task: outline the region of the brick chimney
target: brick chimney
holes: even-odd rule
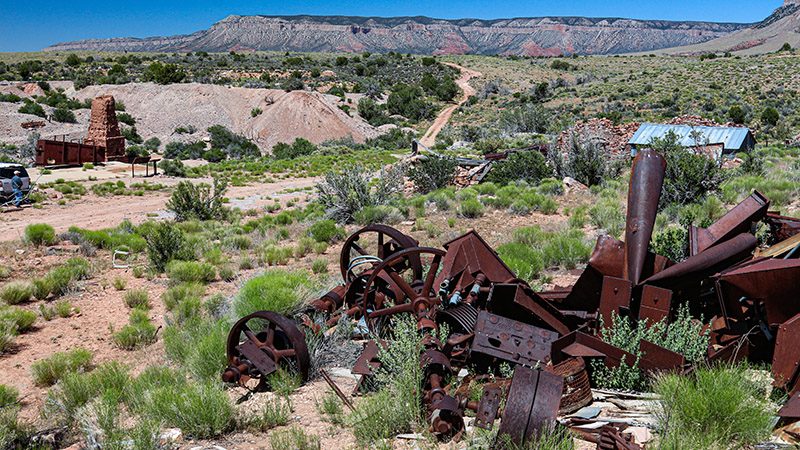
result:
[[[90,122],[87,136],[85,143],[89,145],[97,145],[106,149],[106,158],[109,159],[125,155],[125,142],[124,138],[121,134],[116,115],[114,97],[110,95],[106,95],[95,98],[92,102]]]

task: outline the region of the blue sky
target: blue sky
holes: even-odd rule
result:
[[[533,0],[447,0],[425,1],[349,0],[250,1],[230,0],[104,0],[48,0],[34,1],[0,0],[0,51],[35,51],[53,43],[87,38],[140,37],[189,33],[202,29],[231,14],[287,15],[292,14],[388,16],[422,15],[440,18],[497,18],[559,15],[601,17],[623,17],[649,19],[737,22],[755,22],[761,20],[782,4],[782,0],[655,0],[581,0],[573,1]]]

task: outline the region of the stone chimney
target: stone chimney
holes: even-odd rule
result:
[[[85,143],[89,145],[95,145],[106,148],[106,158],[110,160],[125,155],[125,142],[124,138],[121,134],[116,115],[114,97],[110,95],[106,95],[95,98],[92,102],[90,123],[87,137]]]

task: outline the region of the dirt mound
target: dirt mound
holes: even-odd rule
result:
[[[299,136],[316,143],[351,136],[357,143],[380,134],[376,129],[357,117],[350,117],[337,106],[338,98],[313,92],[297,91],[289,92],[267,89],[252,89],[193,83],[162,86],[150,83],[131,83],[123,85],[90,86],[78,91],[68,90],[66,94],[80,99],[93,98],[102,95],[113,95],[116,100],[124,103],[127,112],[135,118],[137,131],[145,139],[155,136],[165,143],[175,140],[190,141],[201,139],[207,136],[206,129],[213,125],[222,125],[253,140],[264,150],[279,142],[291,142]],[[178,135],[174,133],[175,128],[194,126],[198,131],[191,135]],[[263,113],[252,118],[251,111],[261,109]]]
[[[357,142],[362,143],[367,139],[379,135],[379,131],[365,122],[351,117],[337,106],[330,96],[315,92],[299,91],[286,92],[272,91],[272,103],[262,107],[263,113],[255,118],[247,127],[247,132],[255,137],[260,146],[269,148],[280,142],[290,143],[299,136],[315,143],[320,143],[327,140],[351,137]]]

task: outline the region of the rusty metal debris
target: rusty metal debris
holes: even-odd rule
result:
[[[800,234],[800,220],[768,211],[770,200],[756,191],[709,228],[690,228],[690,257],[678,263],[649,251],[665,170],[665,159],[653,151],[640,151],[633,163],[624,243],[610,236],[600,236],[589,261],[574,285],[540,293],[518,277],[474,230],[437,248],[421,247],[415,239],[391,227],[376,224],[357,231],[345,241],[340,257],[342,284],[311,303],[300,328],[292,320],[270,312],[255,313],[234,324],[228,343],[229,366],[222,376],[225,381],[266,388],[269,375],[282,367],[292,367],[307,379],[310,365],[302,328],[318,332],[323,323],[332,328],[345,319],[355,324],[354,337],[369,338],[351,373],[362,376],[352,394],[366,393],[378,367],[396,315],[408,315],[416,322],[423,344],[419,350],[423,380],[420,390],[430,431],[443,439],[459,438],[465,429],[465,412],[475,412],[475,426],[489,429],[500,419],[498,439],[494,448],[524,445],[548,427],[556,426],[556,415],[572,413],[592,403],[590,372],[599,362],[610,368],[637,364],[645,373],[692,370],[685,356],[646,340],[635,343],[636,355],[602,340],[601,330],[623,316],[638,326],[671,325],[680,305],[687,305],[694,319],[710,320],[707,361],[772,361],[775,386],[795,395],[783,410],[800,416],[800,387],[800,251],[793,245]],[[593,429],[571,428],[603,449],[634,449],[639,447],[614,426]],[[768,223],[772,248],[753,256],[759,242],[753,234],[755,222]],[[479,400],[469,396],[469,384],[479,379],[483,384]],[[586,425],[585,419],[569,418],[567,425]],[[466,369],[469,374],[458,384],[458,374]],[[347,402],[332,380],[328,381],[340,397]]]

